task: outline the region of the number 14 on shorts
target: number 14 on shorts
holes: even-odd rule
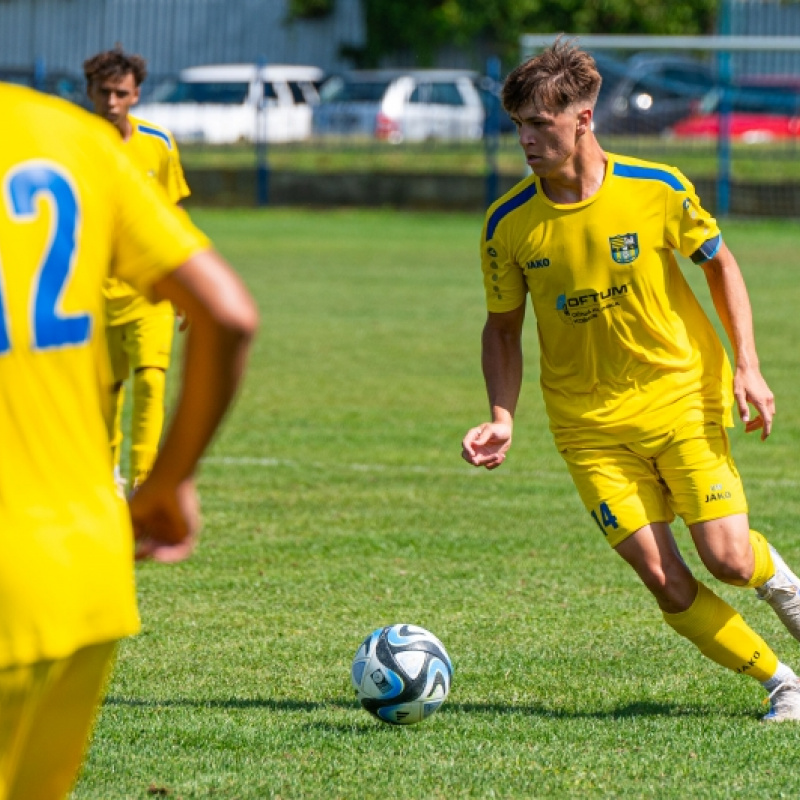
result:
[[[617,518],[614,515],[606,502],[602,502],[598,509],[594,509],[590,512],[593,519],[600,529],[604,536],[607,536],[609,528],[617,529],[619,527]]]

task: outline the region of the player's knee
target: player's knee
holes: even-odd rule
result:
[[[684,610],[690,605],[696,593],[696,582],[687,567],[681,562],[670,562],[666,564],[651,565],[647,570],[639,570],[639,577],[656,600],[660,608],[673,613]]]
[[[727,584],[739,586],[746,584],[752,575],[753,571],[753,566],[752,559],[748,558],[743,554],[740,558],[735,555],[728,555],[722,558],[712,559],[708,559],[705,565],[711,574],[717,579]]]

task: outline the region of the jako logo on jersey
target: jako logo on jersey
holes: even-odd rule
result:
[[[544,268],[550,266],[550,261],[547,257],[542,259],[537,259],[526,262],[526,269],[537,269]]]
[[[637,258],[639,254],[638,234],[634,233],[627,233],[625,234],[609,237],[610,248],[612,257],[615,262],[622,264],[628,264]]]
[[[621,305],[618,299],[628,295],[629,283],[599,291],[593,290],[580,290],[569,296],[562,294],[557,297],[556,310],[560,312],[561,318],[568,324],[585,323],[597,318],[601,312],[606,312]]]

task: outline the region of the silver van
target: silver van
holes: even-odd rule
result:
[[[308,139],[311,132],[312,107],[318,100],[317,87],[323,76],[323,70],[313,66],[285,65],[224,64],[192,67],[181,71],[178,80],[161,85],[152,94],[149,102],[140,105],[133,110],[134,115],[166,127],[179,142],[202,142],[214,144],[224,144],[246,141],[288,142]]]

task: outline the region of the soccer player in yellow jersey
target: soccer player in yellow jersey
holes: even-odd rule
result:
[[[124,400],[124,383],[132,371],[133,402],[131,424],[130,474],[135,488],[149,472],[156,454],[163,426],[166,378],[171,352],[175,318],[172,305],[167,302],[151,303],[126,282],[110,277],[105,286],[109,348],[113,374],[111,391],[112,409],[109,432],[117,482],[124,487],[120,466],[123,436],[122,415]],[[114,125],[125,144],[126,151],[147,178],[158,183],[174,204],[190,194],[180,163],[177,146],[170,132],[158,126],[131,116],[130,109],[138,102],[141,85],[147,76],[146,63],[140,56],[126,53],[118,48],[100,53],[85,61],[83,66],[88,92],[96,113]]]
[[[134,581],[134,533],[138,555],[171,562],[189,555],[200,524],[193,475],[199,458],[233,397],[256,324],[256,310],[241,282],[182,213],[140,175],[109,125],[73,105],[24,88],[0,84],[0,317],[0,733],[0,800],[55,800],[67,796],[78,770],[117,640],[139,631]],[[191,319],[181,391],[172,423],[150,474],[126,506],[114,485],[106,428],[110,379],[102,286],[109,273],[127,282],[148,298],[175,302]]]
[[[471,464],[493,470],[501,465],[510,446],[523,369],[521,335],[528,293],[535,314],[540,345],[541,384],[552,433],[587,510],[613,549],[632,566],[659,606],[667,623],[718,664],[761,681],[772,702],[765,720],[800,720],[800,681],[727,602],[693,576],[680,555],[669,524],[677,514],[686,522],[700,557],[714,578],[735,586],[754,588],[773,608],[794,637],[800,639],[800,582],[764,536],[750,529],[744,489],[730,454],[725,427],[732,425],[733,403],[748,430],[770,435],[775,410],[773,396],[759,369],[748,296],[737,262],[725,244],[714,219],[702,208],[690,182],[675,168],[605,153],[592,132],[593,107],[602,81],[592,57],[563,39],[512,71],[503,88],[503,104],[515,122],[531,174],[488,210],[480,248],[488,310],[482,338],[482,362],[492,419],[466,432],[462,455]],[[725,350],[678,267],[674,251],[691,258],[705,273],[713,302],[732,345],[735,362],[732,370]]]

